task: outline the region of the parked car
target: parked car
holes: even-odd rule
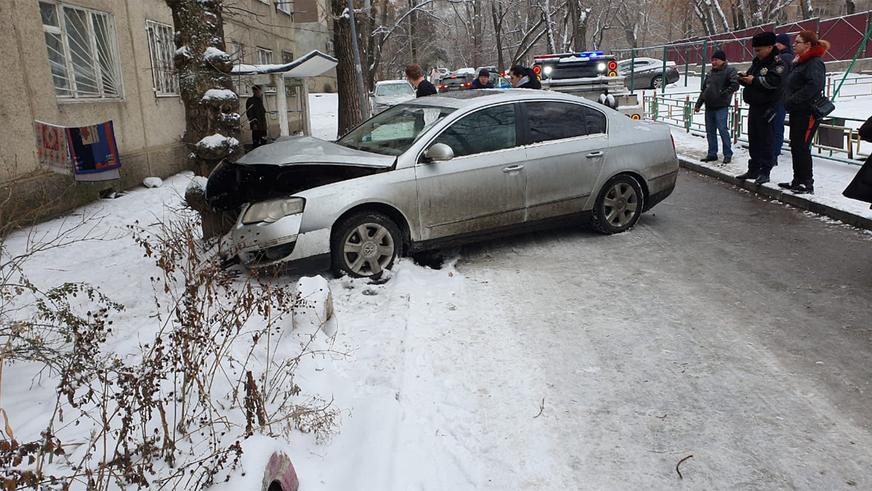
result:
[[[414,88],[407,80],[389,80],[376,82],[374,89],[370,96],[370,102],[373,115],[378,114],[388,108],[398,104],[415,98],[416,93]]]
[[[476,76],[471,72],[453,72],[443,78],[438,88],[438,92],[447,92],[463,90],[469,90],[472,86],[472,82]]]
[[[634,90],[640,88],[650,88],[654,89],[662,87],[664,77],[663,64],[662,60],[650,58],[635,58],[635,60],[631,59],[623,60],[618,63],[618,71],[620,75],[625,77],[625,81],[628,87]],[[665,77],[668,85],[677,82],[681,77],[673,62],[667,62]],[[631,66],[633,74],[633,87],[630,87]]]
[[[221,163],[210,176],[206,191],[211,206],[217,210],[238,210],[238,219],[227,238],[243,264],[254,267],[313,262],[356,277],[378,276],[404,254],[513,231],[567,217],[586,217],[595,230],[609,234],[627,231],[643,213],[670,195],[676,183],[678,163],[669,128],[663,124],[632,120],[617,112],[582,98],[556,92],[513,90],[479,90],[420,98],[391,108],[371,118],[334,143],[310,137],[286,137],[252,151],[234,163]]]

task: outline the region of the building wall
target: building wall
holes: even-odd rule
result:
[[[172,25],[170,11],[162,0],[74,0],[65,4],[107,12],[113,16],[122,83],[122,95],[119,99],[70,101],[56,97],[51,75],[38,3],[32,0],[4,0],[0,5],[0,41],[6,49],[0,50],[0,62],[4,68],[0,75],[0,114],[6,122],[0,126],[0,192],[12,194],[24,208],[36,208],[49,197],[62,197],[60,202],[44,213],[50,215],[95,199],[101,190],[110,187],[132,188],[149,175],[166,176],[184,168],[186,151],[179,141],[184,129],[184,110],[179,97],[158,97],[154,94],[145,23],[148,19]],[[122,181],[96,184],[76,183],[70,177],[51,173],[41,169],[36,159],[35,138],[32,124],[34,120],[68,126],[85,126],[112,119],[122,162]]]
[[[331,56],[335,56],[333,47],[332,26],[332,17],[329,11],[329,7],[325,0],[295,0],[295,33],[299,54],[303,55],[314,50],[320,51]],[[308,81],[310,92],[333,92],[337,90],[335,69],[321,76]]]

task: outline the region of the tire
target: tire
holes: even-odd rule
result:
[[[644,206],[644,194],[640,185],[636,179],[628,175],[618,175],[609,180],[602,188],[595,202],[591,220],[591,227],[598,232],[606,234],[613,234],[623,232],[633,227],[637,222],[642,213]]]
[[[650,88],[654,89],[658,89],[662,87],[663,77],[660,75],[656,75],[658,76],[653,77],[651,82],[651,86]]]
[[[391,268],[395,260],[402,253],[402,237],[399,227],[389,218],[377,212],[361,212],[348,217],[335,227],[331,239],[331,259],[333,271],[339,274],[346,274],[353,277],[380,277],[383,271]]]

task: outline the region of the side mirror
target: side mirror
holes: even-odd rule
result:
[[[432,162],[441,161],[448,161],[454,159],[454,153],[451,147],[442,143],[436,143],[425,151],[423,155],[427,160]]]

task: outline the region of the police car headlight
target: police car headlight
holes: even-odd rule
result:
[[[551,72],[552,74],[553,69],[551,66],[547,66],[545,67],[544,67],[543,71],[546,76],[550,76]]]
[[[597,71],[602,72],[604,72],[606,69],[606,64],[602,62],[601,62],[597,64]]]
[[[242,223],[247,225],[248,224],[264,222],[268,223],[272,223],[286,216],[302,213],[304,209],[305,201],[303,198],[292,198],[288,199],[284,199],[261,202],[250,205],[243,216]]]

